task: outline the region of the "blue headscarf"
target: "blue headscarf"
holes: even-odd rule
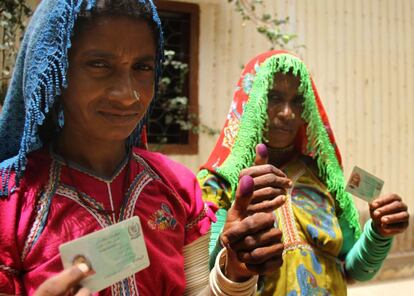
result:
[[[71,46],[71,38],[77,17],[82,10],[90,10],[96,5],[96,0],[43,0],[37,8],[28,26],[19,51],[10,85],[8,90],[0,119],[0,168],[2,184],[0,186],[0,196],[7,196],[11,171],[15,172],[15,183],[17,187],[24,173],[27,160],[27,155],[43,146],[39,133],[39,128],[44,122],[56,99],[67,86],[66,74],[68,69],[68,50]],[[152,20],[155,25],[158,37],[155,85],[155,95],[157,92],[158,81],[160,77],[163,59],[163,37],[160,19],[152,0],[135,0],[140,4],[148,6],[152,12]],[[148,115],[154,103],[154,98],[150,107],[144,117],[130,136],[129,145],[139,145],[142,128],[148,122]]]

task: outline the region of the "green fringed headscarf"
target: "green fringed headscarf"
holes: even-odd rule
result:
[[[252,165],[255,158],[255,146],[263,141],[263,132],[265,128],[267,117],[268,91],[272,88],[275,74],[279,72],[284,73],[290,72],[295,76],[300,78],[300,85],[298,90],[304,98],[302,115],[305,125],[298,133],[296,141],[297,148],[302,154],[310,156],[316,161],[319,171],[319,175],[335,198],[339,211],[339,218],[346,221],[353,232],[355,240],[359,238],[361,231],[358,212],[351,197],[345,190],[345,181],[343,173],[340,153],[336,145],[335,139],[327,116],[307,67],[299,58],[285,51],[270,51],[255,58],[247,64],[242,73],[223,129],[216,145],[206,164],[202,166],[197,178],[201,179],[210,172],[219,176],[230,184],[233,196],[236,190],[241,170]],[[213,229],[220,228],[225,219],[225,214],[221,209],[218,214],[219,222],[212,230],[213,235],[212,239],[213,243],[221,230]]]

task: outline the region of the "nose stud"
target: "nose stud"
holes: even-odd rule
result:
[[[291,118],[291,119],[295,119],[296,117],[295,113],[292,113]]]
[[[139,102],[140,100],[141,95],[135,90],[133,90],[133,92],[134,98],[137,99],[135,100]]]

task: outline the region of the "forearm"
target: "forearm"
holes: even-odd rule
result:
[[[345,267],[347,274],[353,279],[360,281],[366,281],[372,279],[380,269],[391,248],[393,239],[383,237],[374,231],[371,221],[369,219],[364,228],[364,232],[346,256]]]

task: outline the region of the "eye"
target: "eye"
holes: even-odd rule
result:
[[[269,92],[268,95],[268,102],[271,103],[275,104],[276,103],[280,102],[282,100],[281,96],[277,93],[273,92]]]
[[[134,70],[138,71],[142,71],[146,72],[153,71],[154,69],[154,65],[150,63],[136,63],[133,67]]]
[[[103,60],[92,60],[87,62],[87,65],[92,68],[97,69],[109,68],[109,64],[105,61]]]

